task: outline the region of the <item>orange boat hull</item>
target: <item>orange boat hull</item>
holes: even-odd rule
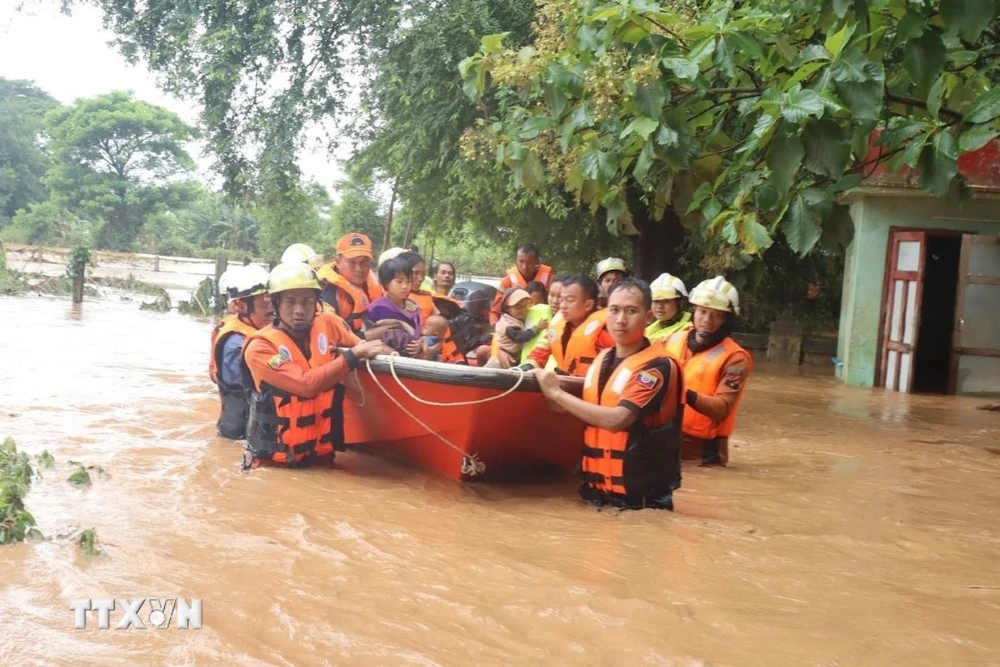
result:
[[[520,389],[498,399],[471,406],[431,406],[412,399],[389,373],[377,372],[378,384],[363,366],[356,374],[361,383],[361,395],[345,400],[345,441],[348,446],[358,446],[411,461],[459,481],[495,479],[555,468],[572,471],[580,461],[583,425],[569,414],[553,412],[544,396],[536,390]],[[401,382],[414,394],[425,401],[445,404],[499,397],[504,389],[464,386],[412,378],[401,378]],[[479,460],[486,468],[474,474],[469,469],[470,460]],[[450,441],[454,447],[444,443],[435,433]],[[417,417],[426,427],[405,412]]]

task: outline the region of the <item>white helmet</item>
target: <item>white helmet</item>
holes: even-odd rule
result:
[[[232,281],[238,269],[243,267],[235,267],[231,269],[227,268],[220,276],[218,282],[219,294],[227,296],[229,295]]]
[[[236,299],[245,298],[268,293],[268,279],[269,275],[267,270],[260,266],[255,264],[251,264],[239,268],[238,272],[233,277],[231,287],[231,299]]]
[[[689,296],[684,284],[680,279],[668,273],[663,273],[650,283],[650,287],[652,295],[652,300],[670,300]]]
[[[614,257],[609,257],[599,262],[596,268],[597,280],[600,281],[601,277],[606,273],[614,271],[620,272],[628,276],[629,272],[624,261],[620,258]]]
[[[290,263],[299,262],[307,264],[313,269],[317,269],[321,267],[323,263],[323,257],[314,251],[312,247],[306,244],[300,243],[296,243],[289,246],[284,252],[281,258],[281,263]]]
[[[379,266],[388,260],[393,259],[406,252],[406,249],[399,247],[394,247],[385,250],[379,255],[377,265]]]
[[[721,276],[716,276],[697,285],[691,292],[689,300],[692,304],[712,309],[729,312],[739,316],[739,299],[737,289]]]

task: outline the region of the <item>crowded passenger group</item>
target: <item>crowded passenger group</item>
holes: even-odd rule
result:
[[[228,314],[213,328],[209,369],[220,395],[219,436],[244,441],[244,467],[249,470],[263,463],[297,467],[331,460],[344,448],[343,411],[348,376],[367,360],[383,354],[532,374],[554,410],[569,412],[583,423],[580,495],[594,504],[620,507],[673,509],[673,492],[681,485],[681,459],[701,465],[727,465],[730,442],[752,361],[731,335],[732,319],[740,313],[737,289],[720,275],[703,281],[689,292],[681,279],[665,272],[650,283],[634,278],[623,259],[612,257],[599,262],[593,275],[558,275],[532,243],[520,246],[488,310],[488,327],[469,338],[470,315],[451,294],[456,278],[456,265],[440,261],[431,272],[416,248],[388,248],[375,259],[369,237],[351,232],[337,242],[335,258],[328,263],[308,245],[294,243],[270,272],[254,264],[230,269],[220,279],[220,292],[227,298]]]

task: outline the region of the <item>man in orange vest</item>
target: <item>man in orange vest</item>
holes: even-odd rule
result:
[[[738,291],[720,275],[699,284],[690,294],[689,302],[695,306],[692,326],[675,333],[664,342],[667,353],[682,364],[686,389],[685,401],[688,407],[683,420],[683,459],[699,461],[703,465],[726,465],[728,461],[728,440],[733,431],[746,383],[753,366],[751,356],[730,337],[730,319],[739,313]]]
[[[516,256],[516,265],[508,269],[507,273],[501,281],[490,312],[490,326],[495,326],[501,315],[501,304],[504,293],[509,289],[516,287],[526,289],[528,283],[534,281],[540,282],[548,291],[553,274],[552,267],[540,263],[539,251],[536,245],[529,243],[518,248]]]
[[[317,275],[323,286],[321,300],[334,308],[336,312],[348,325],[353,332],[370,340],[378,339],[383,329],[368,331],[365,320],[365,313],[370,303],[384,295],[372,273],[372,245],[369,237],[360,233],[348,233],[337,242],[337,253],[334,261],[318,269]]]
[[[545,368],[550,356],[555,358],[557,371],[579,377],[584,377],[600,351],[614,346],[614,339],[606,327],[607,310],[597,308],[599,290],[596,282],[587,276],[574,276],[563,281],[560,299],[560,318],[554,318],[547,329],[546,336],[532,351],[521,369]]]
[[[314,272],[306,263],[293,262],[276,266],[270,273],[268,285],[275,313],[273,325],[261,329],[250,336],[243,353],[244,371],[252,383],[252,389],[243,468],[255,467],[265,461],[290,467],[306,465],[318,460],[333,460],[335,450],[343,448],[343,417],[344,379],[364,360],[391,351],[380,341],[361,341],[338,315],[316,311],[321,289]],[[342,353],[337,348],[350,348]]]
[[[217,434],[222,437],[237,440],[245,437],[249,406],[249,385],[245,383],[241,371],[242,350],[245,340],[259,329],[269,324],[273,315],[273,309],[267,291],[268,271],[260,266],[251,264],[227,270],[225,278],[230,297],[228,303],[230,313],[215,326],[211,335],[211,354],[209,368],[210,379],[218,386],[221,406],[217,426]]]
[[[610,288],[607,322],[614,338],[614,347],[602,351],[586,375],[582,399],[561,390],[558,377],[551,371],[536,371],[540,388],[551,401],[585,423],[581,470],[584,482],[580,489],[582,498],[596,504],[638,509],[643,508],[673,509],[673,491],[681,485],[680,428],[683,411],[682,377],[678,364],[665,353],[661,346],[651,344],[643,335],[651,310],[650,286],[640,280],[627,278]]]

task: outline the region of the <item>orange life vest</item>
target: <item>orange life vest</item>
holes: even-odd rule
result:
[[[212,348],[209,367],[210,378],[218,386],[220,398],[220,413],[217,423],[217,435],[227,438],[237,440],[245,438],[249,409],[248,386],[243,383],[242,378],[237,378],[236,384],[221,382],[220,373],[224,343],[231,335],[238,334],[248,338],[257,332],[253,326],[243,321],[236,315],[228,315],[219,322],[213,330],[211,336]]]
[[[255,328],[242,320],[236,314],[230,314],[218,322],[211,333],[211,352],[209,366],[209,375],[212,382],[218,384],[218,370],[221,366],[221,356],[224,339],[233,333],[239,333],[247,337],[256,332]]]
[[[344,387],[341,383],[313,398],[304,398],[252,379],[254,389],[251,397],[246,449],[252,458],[290,466],[307,464],[318,458],[334,456],[334,450],[343,450],[343,409]],[[335,316],[319,313],[314,320],[308,336],[310,355],[308,359],[291,337],[281,329],[269,326],[255,333],[248,340],[263,338],[272,343],[281,355],[305,371],[328,363],[336,356],[339,337]],[[244,370],[249,372],[244,357]]]
[[[323,267],[317,272],[318,277],[324,282],[320,300],[333,306],[336,313],[345,320],[351,330],[359,334],[364,331],[364,316],[369,304],[383,295],[383,290],[373,278],[370,272],[367,278],[365,289],[360,288],[338,273],[331,264]]]
[[[548,291],[553,274],[552,268],[544,264],[540,264],[535,276],[532,280],[541,283]],[[515,266],[508,269],[507,274],[512,287],[514,286],[522,288],[526,288],[529,281],[526,281],[518,268]]]
[[[440,361],[444,363],[459,364],[469,364],[466,356],[461,353],[452,338],[449,326],[440,354]]]
[[[551,354],[555,358],[557,367],[573,376],[584,377],[598,355],[597,342],[606,325],[607,311],[602,309],[593,313],[571,333],[564,349],[563,339],[567,322],[563,317],[553,321],[548,330],[548,334]]]
[[[664,345],[667,353],[681,364],[686,388],[708,396],[713,396],[717,390],[725,364],[736,354],[742,352],[747,356],[751,369],[752,361],[749,354],[729,336],[713,347],[693,354],[687,344],[690,327],[677,332],[667,339]],[[713,440],[719,438],[728,438],[733,432],[742,395],[735,403],[724,421],[717,422],[692,408],[685,410],[682,429],[684,435],[704,440]]]
[[[681,419],[683,414],[683,382],[678,364],[665,354],[661,346],[652,345],[622,360],[601,385],[602,364],[614,349],[602,350],[586,375],[582,397],[588,403],[605,407],[617,407],[626,388],[635,375],[656,369],[665,381],[660,392],[647,407],[648,412],[628,429],[616,432],[588,425],[584,431],[583,455],[581,468],[585,487],[580,493],[587,499],[609,501],[629,507],[657,506],[672,509],[671,492],[680,486]]]

